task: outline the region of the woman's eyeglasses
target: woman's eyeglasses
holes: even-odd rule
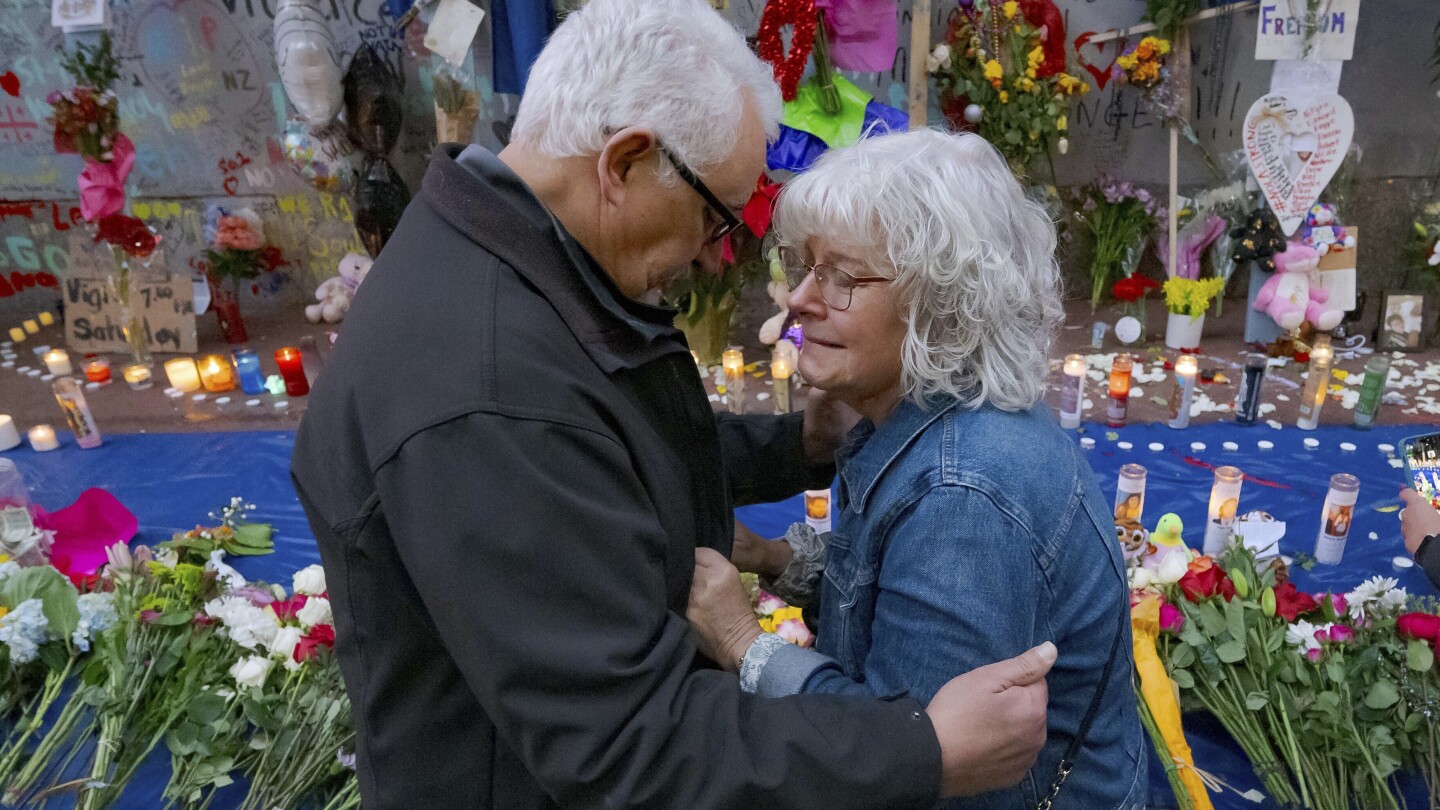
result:
[[[851,305],[854,288],[865,284],[888,283],[893,279],[879,276],[854,276],[832,265],[806,263],[800,253],[792,248],[782,247],[778,252],[788,286],[793,292],[810,272],[815,273],[816,283],[827,306],[837,311],[844,311]]]

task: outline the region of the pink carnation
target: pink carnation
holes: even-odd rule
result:
[[[263,246],[263,237],[256,231],[245,217],[234,215],[220,217],[214,240],[215,249],[258,250]]]

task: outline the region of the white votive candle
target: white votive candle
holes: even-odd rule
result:
[[[29,430],[27,434],[32,449],[38,452],[44,452],[57,449],[59,445],[54,429],[49,425],[37,425]]]
[[[8,415],[0,415],[0,451],[12,449],[20,444],[20,439],[17,428],[12,417]]]
[[[50,373],[56,376],[67,376],[73,373],[73,368],[68,353],[62,349],[54,349],[43,354],[42,359]]]

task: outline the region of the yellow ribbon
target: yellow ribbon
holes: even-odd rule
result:
[[[1194,810],[1213,810],[1208,793],[1194,766],[1193,755],[1183,732],[1180,710],[1174,684],[1169,678],[1157,652],[1156,643],[1160,627],[1159,618],[1160,600],[1158,595],[1149,595],[1131,608],[1135,668],[1140,678],[1141,694],[1178,770],[1178,775],[1189,796]]]

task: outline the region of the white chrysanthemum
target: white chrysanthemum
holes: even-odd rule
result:
[[[1362,583],[1354,590],[1345,595],[1349,613],[1357,622],[1394,613],[1402,607],[1409,596],[1403,588],[1397,588],[1397,579],[1390,577],[1375,576]]]
[[[205,613],[221,621],[220,632],[245,649],[254,650],[260,647],[268,649],[272,644],[279,629],[279,625],[273,613],[258,607],[244,598],[231,596],[224,596],[206,603]]]
[[[0,642],[8,647],[11,662],[16,665],[21,665],[35,660],[40,646],[48,641],[48,621],[43,612],[43,605],[39,599],[31,599],[23,602],[0,619]]]
[[[80,618],[76,628],[71,637],[71,642],[76,649],[82,652],[89,652],[91,639],[115,623],[118,617],[112,593],[97,592],[80,595],[77,600]]]
[[[1318,649],[1320,645],[1315,636],[1317,626],[1305,620],[1299,620],[1287,626],[1286,635],[1286,643],[1296,647],[1302,652],[1309,649]]]

